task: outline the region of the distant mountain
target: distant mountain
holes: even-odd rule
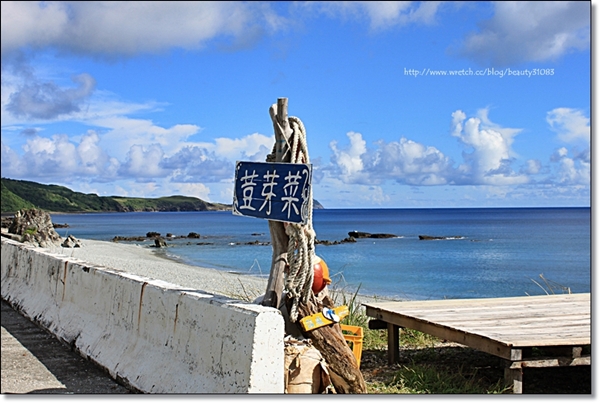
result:
[[[175,196],[156,198],[131,198],[114,196],[106,197],[95,194],[86,194],[73,191],[65,187],[56,185],[45,185],[34,182],[1,178],[1,213],[13,213],[22,209],[35,207],[50,212],[117,212],[140,211],[207,211],[230,210],[232,205],[217,203],[210,203],[194,197],[180,196]]]
[[[231,204],[213,203],[207,202],[198,198],[178,195],[158,198],[135,198],[115,196],[99,196],[93,193],[87,194],[73,191],[65,187],[56,185],[45,185],[34,182],[1,178],[1,213],[13,213],[22,209],[36,208],[51,212],[73,213],[78,212],[110,212],[157,211],[218,211],[231,210]],[[314,209],[322,209],[323,207],[318,201],[314,200]]]

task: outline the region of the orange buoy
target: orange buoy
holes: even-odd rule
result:
[[[313,265],[314,275],[312,289],[314,294],[317,294],[323,290],[327,285],[331,284],[331,280],[329,276],[329,272],[328,267],[324,260],[317,256],[315,256]]]

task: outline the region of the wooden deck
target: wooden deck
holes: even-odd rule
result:
[[[589,293],[581,294],[570,294],[500,298],[364,303],[367,315],[387,324],[388,334],[388,360],[391,364],[399,360],[399,328],[410,328],[498,356],[506,360],[505,382],[513,388],[513,393],[522,393],[522,373],[524,367],[536,367],[590,365],[591,356],[582,354],[583,348],[591,345],[591,302]],[[534,347],[542,351],[543,355],[530,356]]]

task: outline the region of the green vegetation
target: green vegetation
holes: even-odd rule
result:
[[[35,208],[34,204],[30,202],[25,200],[8,189],[5,185],[4,179],[2,179],[1,184],[1,212],[15,212],[24,209]]]
[[[400,369],[387,374],[387,379],[384,381],[378,381],[368,384],[368,389],[369,393],[381,394],[497,394],[506,392],[501,378],[495,385],[488,386],[480,379],[476,375],[472,375],[464,372],[462,366],[456,370],[439,368],[435,366],[426,364],[413,364],[407,365],[402,365]]]
[[[113,196],[112,199],[119,203],[125,211],[198,211],[225,210],[230,209],[228,205],[216,203],[209,203],[196,198],[177,195],[175,196],[163,197],[154,199],[140,198],[130,198]]]
[[[37,208],[51,212],[116,212],[139,211],[201,211],[228,210],[230,206],[217,203],[209,203],[194,197],[176,196],[157,198],[130,198],[113,196],[105,197],[94,194],[87,194],[73,191],[63,186],[51,185],[45,185],[34,182],[1,178],[1,213],[13,213],[22,209],[31,208]]]

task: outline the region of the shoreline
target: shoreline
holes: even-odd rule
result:
[[[88,239],[78,239],[83,246],[79,248],[66,248],[59,245],[45,248],[46,251],[78,259],[88,263],[152,279],[164,281],[180,287],[191,288],[209,293],[221,295],[246,301],[252,301],[265,293],[268,279],[259,277],[249,274],[230,272],[187,264],[174,257],[158,252],[153,247],[140,245]],[[356,303],[379,301],[389,301],[394,299],[382,297],[357,294]],[[330,289],[330,295],[337,300],[336,303],[342,304],[340,298],[336,298],[336,290]],[[354,294],[346,291],[346,300],[351,300]]]
[[[266,287],[266,280],[249,276],[244,276],[244,283],[241,283],[239,275],[220,271],[215,269],[189,265],[175,260],[167,256],[161,256],[153,251],[151,247],[133,244],[127,244],[87,239],[78,239],[83,246],[79,248],[65,248],[61,246],[56,246],[45,248],[47,251],[78,259],[88,263],[152,279],[164,281],[179,287],[190,288],[208,293],[241,299],[251,297],[262,289],[263,294]]]

